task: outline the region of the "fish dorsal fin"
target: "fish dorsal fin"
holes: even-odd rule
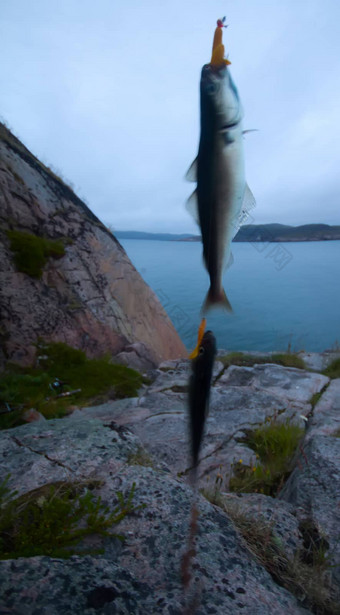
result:
[[[185,179],[190,182],[197,182],[197,156],[189,168],[185,176]]]
[[[253,195],[248,185],[246,183],[245,190],[242,205],[240,212],[233,225],[234,227],[232,236],[232,240],[235,237],[240,227],[247,222],[250,214],[249,213],[256,205],[255,197]]]
[[[194,219],[199,226],[198,200],[197,197],[197,190],[195,190],[191,195],[186,202],[186,208],[187,210]]]

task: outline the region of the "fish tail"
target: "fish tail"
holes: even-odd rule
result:
[[[213,307],[221,307],[232,313],[233,311],[232,307],[223,288],[216,290],[210,287],[202,307],[202,313],[204,314],[209,311]]]

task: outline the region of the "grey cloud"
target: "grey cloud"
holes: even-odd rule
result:
[[[192,187],[182,179],[197,151],[199,127],[198,83],[201,66],[208,61],[216,18],[225,12],[225,3],[218,0],[213,6],[205,0],[185,3],[175,0],[160,4],[155,0],[142,4],[134,0],[127,4],[103,0],[99,3],[72,0],[49,3],[43,1],[5,0],[2,4],[2,18],[0,26],[0,52],[3,60],[0,111],[20,138],[36,155],[57,168],[70,180],[100,218],[113,224],[115,228],[182,232],[195,232],[196,228],[183,204]],[[257,199],[256,221],[298,224],[312,222],[340,223],[338,199],[340,157],[338,112],[340,92],[340,44],[338,33],[340,6],[335,0],[309,0],[278,2],[244,0],[243,4],[229,3],[224,41],[232,63],[231,69],[245,108],[245,128],[257,128],[258,132],[247,136],[245,143],[248,182]]]

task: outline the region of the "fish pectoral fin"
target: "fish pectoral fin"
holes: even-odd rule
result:
[[[197,190],[195,190],[188,199],[186,203],[186,208],[187,210],[194,219],[199,226],[198,200],[197,197]]]
[[[231,251],[228,259],[225,264],[225,269],[229,269],[232,265],[234,262],[234,257],[232,252]]]
[[[246,183],[241,209],[239,214],[233,223],[233,230],[232,239],[235,237],[239,229],[243,224],[247,223],[250,215],[249,213],[256,205],[256,201],[248,185]]]
[[[248,185],[246,183],[242,206],[242,211],[247,212],[256,207],[256,202],[255,198]]]
[[[197,182],[197,156],[190,166],[185,176],[185,179],[190,182]]]
[[[260,129],[247,129],[242,131],[242,135],[244,135],[252,132],[256,132]]]

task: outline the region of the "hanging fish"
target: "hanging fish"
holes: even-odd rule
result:
[[[222,279],[224,267],[232,265],[231,242],[239,228],[247,219],[249,210],[255,206],[255,200],[245,181],[242,120],[243,112],[237,89],[231,77],[228,66],[231,62],[224,58],[224,47],[222,43],[222,30],[225,20],[218,20],[214,36],[213,49],[210,63],[203,66],[201,74],[200,89],[200,138],[198,155],[185,177],[190,181],[197,182],[197,188],[188,201],[187,207],[194,216],[201,229],[204,262],[210,277],[210,287],[203,306],[203,314],[212,306],[219,305],[232,312],[231,306],[223,288]]]
[[[211,330],[204,333],[203,326],[200,333],[201,337],[198,343],[198,351],[196,355],[192,360],[192,371],[189,382],[189,410],[191,443],[192,465],[194,469],[197,467],[200,448],[203,436],[205,420],[208,412],[210,393],[212,375],[214,362],[217,350],[216,345],[216,340]]]

